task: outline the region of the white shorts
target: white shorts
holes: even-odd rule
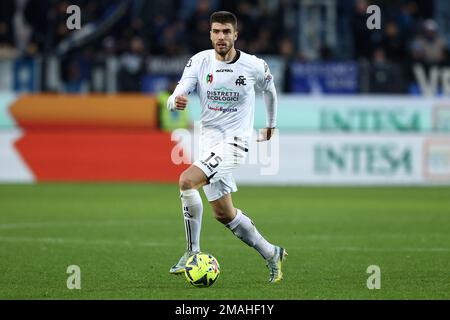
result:
[[[237,187],[233,176],[232,171],[238,167],[244,162],[248,152],[246,147],[233,143],[224,142],[214,146],[202,154],[199,160],[195,161],[193,164],[204,172],[208,178],[209,184],[205,185],[203,189],[207,198],[210,202],[218,199],[229,193],[237,191]]]

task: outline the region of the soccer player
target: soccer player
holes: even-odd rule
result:
[[[184,110],[188,103],[188,95],[196,89],[202,105],[200,137],[200,158],[181,174],[179,184],[184,217],[187,246],[186,252],[170,270],[173,275],[184,272],[186,260],[192,255],[200,251],[200,236],[203,208],[202,200],[197,189],[202,187],[206,196],[212,207],[216,219],[226,226],[241,240],[258,251],[265,259],[270,272],[269,281],[273,283],[283,279],[281,267],[287,253],[284,249],[268,242],[258,231],[250,218],[239,209],[235,208],[232,201],[231,193],[238,191],[231,171],[244,162],[247,155],[254,122],[255,88],[263,92],[267,115],[267,128],[263,129],[259,142],[269,140],[273,134],[276,124],[277,97],[273,78],[267,65],[263,60],[235,49],[234,44],[238,37],[237,20],[234,14],[224,11],[212,13],[210,20],[210,37],[213,49],[203,51],[195,55],[188,61],[180,81],[168,101],[167,106],[171,111]]]

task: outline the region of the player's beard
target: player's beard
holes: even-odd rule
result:
[[[229,43],[225,42],[225,46],[221,47],[218,46],[217,43],[214,45],[214,50],[215,48],[216,53],[223,57],[225,57],[230,51],[233,47],[233,45]]]

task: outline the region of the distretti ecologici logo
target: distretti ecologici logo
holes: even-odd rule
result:
[[[227,113],[237,112],[236,103],[238,103],[240,95],[239,93],[231,89],[224,87],[219,87],[207,91],[207,100],[212,103],[208,103],[208,109],[213,111],[217,111]]]

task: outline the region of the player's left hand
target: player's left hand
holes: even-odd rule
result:
[[[257,140],[257,142],[269,141],[273,135],[276,129],[277,128],[263,128],[265,129],[261,129],[260,132],[259,136]]]

